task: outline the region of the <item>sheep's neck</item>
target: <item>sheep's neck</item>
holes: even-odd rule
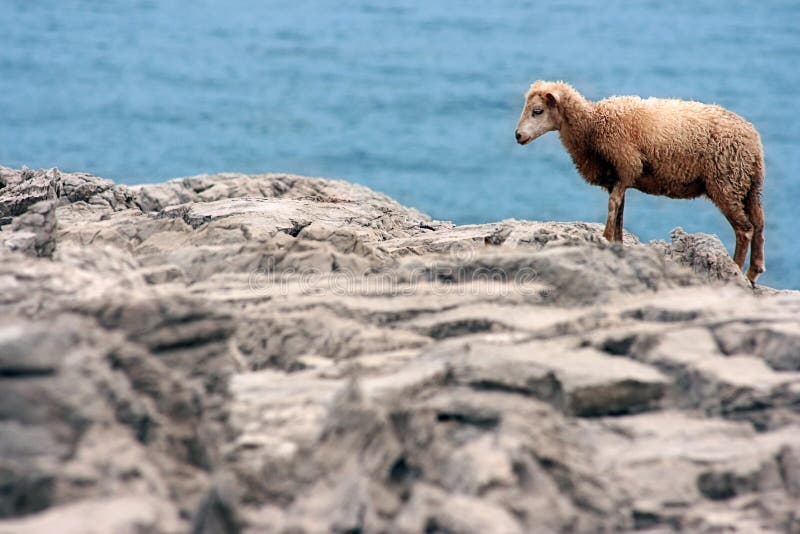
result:
[[[593,153],[591,132],[592,126],[593,105],[578,95],[564,111],[563,120],[559,133],[562,143],[570,154],[573,160],[577,163],[581,162]]]

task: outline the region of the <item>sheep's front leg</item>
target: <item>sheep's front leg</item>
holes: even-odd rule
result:
[[[622,241],[622,214],[624,207],[624,197],[626,188],[621,181],[615,184],[611,190],[609,195],[608,214],[607,220],[603,236],[609,241]]]
[[[623,191],[622,197],[617,213],[617,217],[615,223],[615,227],[614,240],[618,242],[623,242],[623,215],[625,203],[625,192]]]
[[[608,154],[616,172],[617,180],[610,189],[607,221],[604,233],[604,237],[609,241],[622,242],[622,235],[624,200],[626,189],[634,184],[637,178],[642,175],[643,167],[642,157],[637,148],[631,145],[620,144],[614,154]]]

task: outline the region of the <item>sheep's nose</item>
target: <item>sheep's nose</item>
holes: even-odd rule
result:
[[[522,136],[518,130],[516,131],[515,132],[515,140],[519,142],[522,137]]]

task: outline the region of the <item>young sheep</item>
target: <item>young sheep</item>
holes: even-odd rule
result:
[[[764,160],[760,136],[752,125],[737,115],[718,106],[679,100],[632,97],[614,97],[596,102],[589,102],[567,83],[536,81],[529,89],[515,135],[518,143],[524,146],[548,131],[558,130],[561,141],[570,154],[579,172],[588,183],[604,187],[609,191],[608,216],[603,237],[609,240],[622,241],[624,198],[626,189],[634,188],[646,193],[674,198],[694,198],[704,194],[721,210],[736,232],[736,246],[733,258],[740,269],[744,266],[748,245],[752,245],[747,277],[754,284],[760,273],[764,272],[764,216],[760,198],[764,177]]]

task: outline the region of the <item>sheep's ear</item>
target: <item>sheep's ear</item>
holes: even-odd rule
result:
[[[547,92],[545,96],[545,98],[546,102],[549,107],[555,107],[557,106],[559,102],[559,98],[557,94],[551,92]]]

